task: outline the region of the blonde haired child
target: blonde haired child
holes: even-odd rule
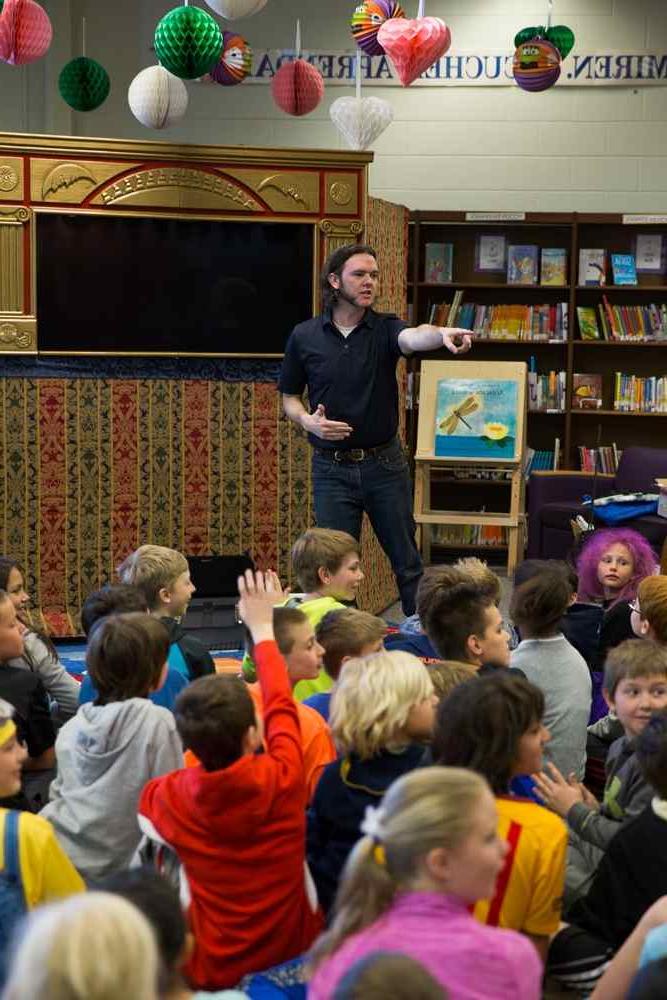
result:
[[[187,682],[215,672],[214,663],[207,649],[198,639],[183,628],[180,621],[186,612],[191,598],[195,591],[186,557],[178,551],[164,546],[146,544],[139,547],[124,560],[117,570],[121,583],[135,586],[145,599],[149,612],[160,619],[168,629],[170,646],[168,660],[169,668],[179,672]]]
[[[542,966],[532,944],[515,932],[477,924],[469,911],[476,899],[491,896],[507,849],[496,833],[497,813],[492,793],[483,778],[465,769],[435,767],[417,770],[396,780],[387,792],[379,808],[369,810],[363,824],[364,837],[357,843],[346,865],[329,930],[318,941],[310,955],[315,971],[309,985],[309,1000],[330,998],[351,965],[374,951],[398,951],[420,962],[451,996],[464,1000],[485,996],[505,1000],[537,1000],[541,995]]]
[[[119,992],[135,1000],[157,1000],[158,958],[154,935],[148,922],[135,906],[118,896],[99,892],[91,892],[39,909],[27,921],[15,954],[8,982],[3,995],[4,1000],[98,1000],[117,1000]]]
[[[380,651],[367,657],[350,659],[343,666],[333,694],[330,718],[331,728],[341,759],[326,766],[318,785],[308,817],[308,860],[323,908],[328,909],[332,904],[340,874],[347,856],[359,837],[359,825],[366,807],[379,801],[395,779],[420,765],[424,752],[423,743],[430,739],[433,727],[436,696],[426,666],[409,653]]]
[[[319,622],[316,629],[317,640],[324,649],[323,664],[325,672],[334,683],[337,679],[344,663],[353,657],[363,657],[379,651],[383,648],[387,627],[386,622],[380,618],[355,608],[344,607],[337,610],[328,612]],[[316,693],[307,698],[305,703],[317,711],[328,723],[330,710],[331,690]]]

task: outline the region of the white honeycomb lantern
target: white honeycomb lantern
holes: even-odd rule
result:
[[[219,15],[228,20],[233,20],[251,16],[257,13],[265,7],[268,0],[206,0],[209,7]]]
[[[159,65],[155,65],[142,70],[131,83],[128,92],[128,103],[135,118],[145,127],[157,130],[166,128],[183,118],[188,107],[188,93],[184,82]]]

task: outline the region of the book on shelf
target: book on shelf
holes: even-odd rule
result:
[[[605,340],[667,341],[667,304],[637,304],[631,305],[611,304],[604,294],[598,309],[603,336]]]
[[[578,285],[601,286],[606,284],[606,250],[599,248],[580,248],[579,253],[579,266]]]
[[[620,412],[635,413],[667,413],[667,375],[645,377],[615,372],[613,409]]]
[[[664,249],[663,238],[661,234],[648,233],[644,234],[639,233],[636,239],[636,271],[642,273],[663,273],[665,268],[664,263]]]
[[[475,271],[504,272],[506,267],[506,240],[504,235],[496,234],[480,234],[476,242]]]
[[[614,442],[611,446],[602,446],[598,448],[588,448],[584,446],[578,446],[578,451],[580,467],[582,471],[590,473],[596,472],[607,474],[615,474],[618,468],[621,453]]]
[[[636,262],[633,254],[627,254],[611,253],[611,259],[612,273],[614,285],[621,286],[637,286],[637,281]]]
[[[515,285],[536,285],[538,278],[538,247],[534,245],[509,245],[507,253],[507,283]]]
[[[424,281],[431,284],[452,283],[453,261],[453,243],[425,243]]]
[[[600,337],[595,308],[586,306],[577,306],[577,315],[581,340],[599,340]]]
[[[565,248],[542,248],[541,253],[540,284],[546,286],[563,286],[567,284],[567,252]]]
[[[566,389],[566,371],[551,371],[545,374],[540,374],[534,370],[528,370],[528,410],[535,412],[561,412],[565,411]]]
[[[600,409],[602,406],[602,374],[575,373],[573,376],[572,399],[572,409]]]
[[[520,340],[550,342],[562,342],[567,340],[568,320],[568,303],[564,302],[531,305],[521,304],[482,304],[471,302],[462,303],[462,292],[454,313],[452,308],[449,324],[472,330],[478,340]]]

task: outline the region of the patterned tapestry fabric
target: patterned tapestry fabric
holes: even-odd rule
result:
[[[18,560],[25,567],[34,609],[33,622],[59,637],[78,633],[80,604],[90,592],[113,579],[115,567],[139,544],[150,542],[172,546],[189,555],[251,553],[260,568],[273,568],[290,584],[290,549],[297,536],[313,523],[309,446],[303,434],[284,417],[275,384],[276,362],[252,362],[253,368],[203,369],[194,378],[175,377],[172,368],[159,369],[163,359],[84,359],[70,371],[70,359],[3,359],[3,376],[0,380],[0,552]],[[383,269],[383,307],[405,316],[406,209],[370,199],[367,239],[377,247]],[[362,537],[362,563],[366,576],[359,599],[360,606],[377,613],[396,600],[396,587],[387,562],[366,521]],[[20,361],[28,368],[6,366],[5,361]]]
[[[402,317],[407,314],[407,290],[408,208],[370,197],[368,204],[366,240],[377,251],[381,277],[380,296],[377,307],[380,311],[393,312]],[[375,611],[382,610],[398,599],[398,592],[389,561],[379,545],[365,516],[362,531],[362,567],[366,575],[359,589],[359,606]],[[401,361],[398,368],[399,394],[399,433],[405,441],[405,399],[407,375],[405,362]]]
[[[138,545],[149,541],[174,547],[190,555],[250,551],[261,568],[275,567],[283,580],[290,580],[290,544],[311,522],[309,447],[303,435],[283,416],[275,384],[162,380],[0,379],[0,399],[0,495],[5,498],[0,526],[0,549],[25,565],[38,621],[57,636],[78,632],[77,616],[87,593],[110,581],[119,562]]]

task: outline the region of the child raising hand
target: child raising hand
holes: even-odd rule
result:
[[[270,570],[266,574],[248,569],[237,581],[240,598],[238,605],[239,616],[250,631],[255,644],[274,639],[273,618],[273,609],[287,599],[289,591],[283,591],[277,574]]]

